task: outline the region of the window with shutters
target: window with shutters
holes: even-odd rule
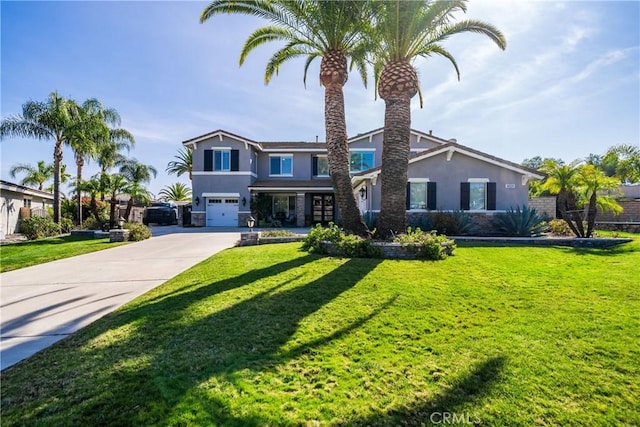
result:
[[[432,210],[436,209],[436,183],[425,180],[417,179],[419,180],[409,180],[407,187],[407,204],[406,208],[409,210],[425,210],[427,209]]]
[[[222,149],[204,150],[204,171],[222,172],[239,171],[239,150],[225,148],[227,149]]]
[[[293,155],[276,155],[274,156],[270,156],[270,176],[293,176]]]
[[[469,179],[469,181],[461,183],[461,209],[464,210],[478,211],[487,210],[496,210],[496,182],[490,182],[486,179]]]
[[[469,210],[486,210],[486,183],[470,183],[469,194]]]

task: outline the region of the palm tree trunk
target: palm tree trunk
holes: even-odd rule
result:
[[[76,188],[77,197],[78,219],[78,223],[81,227],[83,221],[82,214],[83,210],[82,207],[82,193],[81,189],[82,179],[82,173],[84,162],[83,156],[77,153],[76,162],[77,167]]]
[[[55,223],[60,223],[61,217],[61,210],[60,187],[60,182],[62,171],[62,160],[63,158],[62,141],[61,137],[57,137],[54,149],[54,196],[53,217]]]
[[[114,192],[110,200],[110,214],[109,225],[110,229],[115,228],[115,210],[117,202],[117,201],[116,197]]]
[[[411,120],[410,103],[410,97],[391,97],[385,98],[385,113],[381,176],[381,210],[377,225],[377,231],[382,239],[387,239],[406,230],[406,188],[410,147],[410,124]]]
[[[342,86],[336,85],[330,85],[325,88],[325,119],[328,159],[330,167],[331,175],[342,226],[346,232],[369,238],[369,232],[363,220],[354,195],[349,168],[349,152],[347,139],[344,106],[344,99]]]
[[[595,190],[590,198],[588,207],[587,218],[587,229],[585,237],[591,237],[594,229],[597,212],[597,207],[596,203],[597,199],[597,194]]]
[[[129,219],[133,205],[133,196],[130,196],[129,200],[128,200],[124,216],[125,221],[129,223]]]

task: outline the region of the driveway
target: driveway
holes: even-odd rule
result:
[[[222,250],[232,247],[240,239],[240,229],[153,227],[152,232],[154,236],[148,240],[0,274],[1,328],[0,351],[0,370],[3,370],[60,340],[212,255]]]

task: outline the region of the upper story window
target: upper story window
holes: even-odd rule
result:
[[[317,156],[313,158],[313,175],[320,177],[327,177],[330,175],[329,170],[329,165],[327,156]]]
[[[230,150],[214,150],[214,164],[213,171],[230,171]]]
[[[350,154],[350,172],[361,172],[375,167],[374,160],[375,151],[351,151]]]
[[[270,156],[270,176],[293,176],[293,155],[276,155],[274,156]]]
[[[239,171],[239,150],[227,148],[218,148],[220,149],[204,150],[204,171],[224,172],[235,171]]]

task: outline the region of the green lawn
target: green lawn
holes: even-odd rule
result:
[[[2,425],[257,425],[416,425],[460,421],[490,426],[539,425],[587,426],[640,425],[640,308],[639,291],[640,238],[614,250],[480,246],[458,248],[455,256],[440,262],[322,258],[299,251],[300,243],[230,249],[212,257],[69,338],[2,373]]]
[[[4,272],[65,258],[115,247],[124,243],[109,243],[109,239],[96,239],[81,237],[68,237],[50,238],[34,241],[30,241],[19,243],[7,244],[0,246],[0,272]]]

